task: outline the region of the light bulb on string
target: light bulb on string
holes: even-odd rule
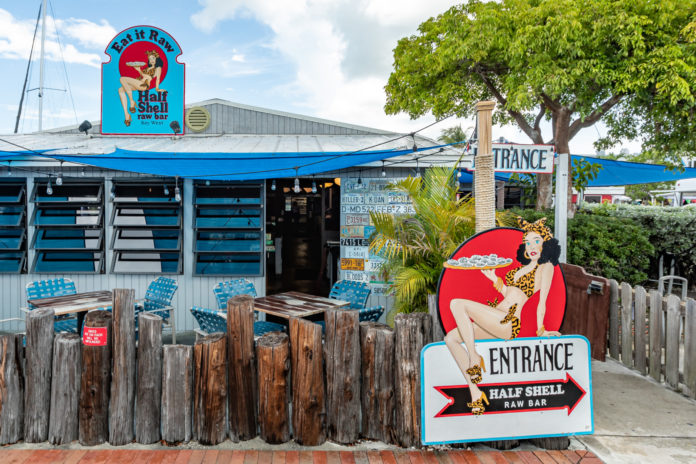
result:
[[[272,182],[271,186],[271,190],[274,191],[276,191],[276,183],[275,178]]]
[[[299,193],[301,190],[300,186],[300,182],[299,177],[296,177],[294,182],[294,186],[293,189],[294,193]]]
[[[418,160],[416,160],[417,169],[416,172],[416,177],[419,178],[421,177],[421,171],[419,165]]]
[[[8,165],[8,170],[7,174],[8,176],[12,176],[13,175],[11,166]]]
[[[81,174],[80,172],[81,176],[85,177],[84,176],[86,175],[85,170],[83,167],[81,170]]]
[[[181,194],[180,189],[178,185],[178,178],[177,176],[175,183],[176,181],[175,188],[175,200],[178,202],[182,201],[181,200]]]
[[[362,184],[361,171],[359,171],[359,175],[358,179],[357,184],[360,185]]]
[[[57,186],[61,186],[63,183],[62,173],[60,174],[59,174],[56,180],[56,184]]]
[[[46,189],[46,194],[50,196],[51,195],[53,194],[53,189],[51,183],[50,178],[49,178]]]
[[[210,186],[211,184],[210,180],[208,178],[205,182],[206,187],[207,186]]]
[[[312,193],[317,193],[317,188],[316,183],[313,179],[312,184]]]
[[[386,177],[386,175],[385,164],[383,160],[382,162],[382,166],[381,175],[382,177]]]
[[[170,194],[170,192],[166,184],[164,184],[163,191],[163,192],[165,196],[169,196]]]

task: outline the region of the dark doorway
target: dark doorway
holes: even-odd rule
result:
[[[272,250],[267,253],[266,273],[267,277],[267,294],[293,290],[324,296],[328,295],[332,279],[327,270],[327,241],[338,240],[340,207],[340,187],[333,178],[302,179],[297,193],[294,179],[282,179],[266,182],[266,218],[267,250]]]

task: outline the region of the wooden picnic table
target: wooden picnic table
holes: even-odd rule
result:
[[[35,308],[49,308],[53,309],[56,316],[71,314],[77,314],[77,323],[78,333],[81,333],[84,317],[87,311],[100,308],[112,306],[112,301],[113,297],[111,291],[93,291],[60,296],[29,300],[27,302]]]
[[[350,302],[342,300],[328,298],[317,296],[295,291],[286,292],[262,297],[255,298],[254,303],[254,309],[261,312],[286,319],[294,317],[305,317],[323,313],[328,309],[335,309],[348,306]]]

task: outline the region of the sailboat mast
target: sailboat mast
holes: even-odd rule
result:
[[[40,66],[39,91],[39,116],[38,129],[40,133],[42,130],[43,100],[44,86],[44,52],[45,40],[46,18],[46,0],[43,0],[42,7],[42,21],[41,44]]]

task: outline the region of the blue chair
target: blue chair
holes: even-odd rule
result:
[[[164,324],[170,326],[172,333],[172,343],[176,345],[176,329],[174,312],[174,308],[171,303],[174,295],[178,287],[177,282],[173,279],[165,277],[157,277],[149,286],[146,292],[144,299],[137,301],[135,306],[136,326],[136,332],[138,325],[138,317],[140,313],[145,312],[155,314],[161,317]]]
[[[26,285],[26,291],[28,306],[28,310],[35,309],[30,300],[59,296],[70,295],[77,293],[76,287],[73,281],[67,278],[54,279],[35,281],[31,282]],[[62,332],[77,333],[77,318],[72,315],[65,315],[63,316],[56,316],[54,320],[54,332],[58,333]]]
[[[348,306],[342,309],[359,310],[359,321],[378,321],[384,311],[384,306],[374,306],[367,308],[365,306],[371,292],[369,285],[363,282],[359,282],[344,280],[336,282],[330,291],[329,298],[342,300],[351,302]]]
[[[219,310],[227,311],[227,301],[235,296],[245,294],[256,297],[257,295],[254,284],[245,279],[238,279],[236,280],[221,282],[216,285],[213,290],[216,298]],[[254,326],[254,333],[257,337],[268,332],[277,331],[285,331],[286,329],[284,325],[277,323],[265,321],[255,321]]]
[[[201,329],[193,329],[197,334],[202,335],[219,332],[226,333],[227,329],[227,323],[226,312],[221,310],[217,311],[195,306],[190,310]],[[264,321],[254,321],[254,330],[255,338],[269,332],[282,330],[285,328],[282,325]]]

